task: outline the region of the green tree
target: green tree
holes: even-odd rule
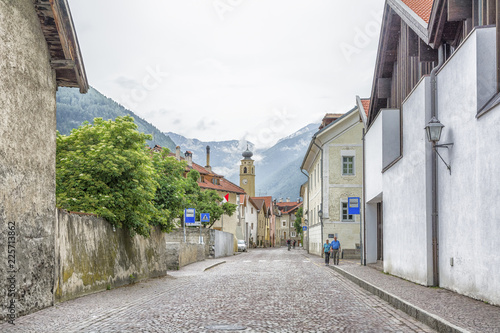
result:
[[[178,226],[177,220],[182,217],[185,206],[186,196],[187,180],[183,177],[186,164],[184,161],[177,161],[175,157],[168,156],[168,148],[159,153],[153,152],[153,164],[157,174],[158,189],[156,189],[154,202],[157,209],[157,213],[152,220],[152,224],[159,225],[164,232],[169,232]]]
[[[101,118],[95,118],[93,124],[86,122],[81,126],[72,130],[70,136],[57,135],[56,176],[56,197],[58,207],[68,210],[95,214],[104,218],[117,227],[125,227],[129,229],[132,235],[136,233],[148,237],[150,230],[150,221],[160,216],[154,202],[158,176],[154,168],[152,156],[146,151],[145,142],[151,136],[138,132],[133,118],[129,116],[119,117],[114,121],[105,121]],[[161,225],[164,221],[155,221]]]
[[[222,203],[223,199],[219,196],[217,192],[213,190],[202,190],[199,186],[197,182],[199,180],[200,176],[199,172],[195,170],[191,170],[187,175],[186,198],[185,197],[186,208],[196,208],[196,220],[200,222],[200,213],[210,213],[210,222],[203,223],[204,227],[211,228],[215,222],[221,218],[224,215],[232,216],[236,210],[237,205],[226,202],[227,203]]]
[[[300,207],[295,214],[296,220],[295,218],[294,227],[297,233],[297,235],[299,235],[303,233],[302,226],[303,211],[303,207]]]

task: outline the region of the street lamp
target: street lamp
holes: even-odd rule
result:
[[[453,143],[437,144],[441,137],[442,130],[445,126],[434,116],[433,116],[425,128],[427,136],[429,142],[432,142],[434,151],[440,158],[446,166],[451,175],[451,165],[445,162],[445,161],[436,148],[444,148],[449,149],[449,146],[453,146]]]
[[[323,214],[322,210],[319,210],[318,213],[318,215],[321,221],[322,221]]]
[[[304,223],[307,227],[307,231],[306,229],[307,233],[306,235],[307,239],[306,237],[307,243],[306,242],[307,247],[307,251],[309,254],[309,238],[308,233],[309,235],[309,230],[308,219],[304,219]]]

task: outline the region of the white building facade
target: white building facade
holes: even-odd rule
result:
[[[326,239],[333,240],[334,235],[338,237],[343,250],[357,251],[359,257],[361,214],[349,214],[348,207],[348,198],[362,198],[363,168],[363,152],[362,141],[363,123],[360,119],[358,107],[356,107],[323,128],[314,135],[303,162],[302,169],[308,172],[309,178],[307,192],[306,216],[309,226],[306,238],[308,238],[309,252],[318,255],[323,255],[322,246]]]
[[[384,271],[423,285],[435,285],[494,304],[500,304],[500,224],[498,199],[500,195],[500,109],[500,97],[497,84],[496,34],[495,27],[477,26],[453,48],[444,45],[441,50],[447,55],[440,60],[441,66],[436,72],[436,103],[433,104],[432,75],[423,75],[398,108],[371,108],[365,140],[365,224],[363,232],[365,238],[364,258],[367,264],[383,260]],[[453,143],[436,149],[440,156],[436,155],[424,129],[434,115],[444,126],[439,145]]]

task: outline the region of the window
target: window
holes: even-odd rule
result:
[[[252,222],[251,224],[251,229],[255,228],[254,227],[254,224]]]
[[[296,237],[296,232],[295,231],[291,231],[290,235],[292,236],[290,237]]]
[[[247,169],[245,166],[243,172],[245,174],[247,173]]]
[[[251,214],[253,214],[254,213],[253,208],[252,206],[251,210]]]
[[[350,222],[354,221],[354,216],[348,214],[348,203],[346,202],[342,202],[342,221],[345,222]]]
[[[286,227],[286,220],[284,220],[282,221],[283,227]]]
[[[342,174],[345,175],[354,175],[354,156],[343,156],[342,159],[343,159]]]

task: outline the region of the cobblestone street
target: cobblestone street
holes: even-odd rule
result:
[[[344,278],[333,270],[307,258],[304,251],[300,249],[288,251],[284,248],[276,249],[257,249],[235,256],[196,263],[175,272],[169,272],[168,277],[155,279],[133,285],[80,298],[17,319],[14,326],[5,323],[0,325],[0,332],[203,332],[211,332],[236,330],[250,332],[431,332],[434,331]],[[222,263],[208,270],[203,269],[217,263]]]

